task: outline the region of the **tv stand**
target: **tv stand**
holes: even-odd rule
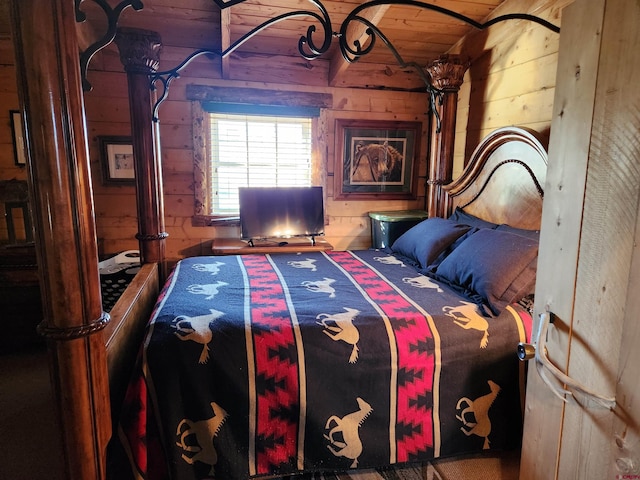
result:
[[[314,238],[292,238],[281,241],[276,240],[246,242],[235,238],[220,238],[212,241],[212,251],[213,255],[234,255],[257,254],[290,253],[317,251],[326,251],[333,250],[333,246],[324,239]]]

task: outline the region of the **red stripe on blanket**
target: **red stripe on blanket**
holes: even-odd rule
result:
[[[154,412],[154,408],[149,404],[151,396],[148,390],[146,380],[139,362],[137,362],[123,401],[122,410],[123,416],[120,420],[120,440],[128,455],[133,475],[137,478],[141,478],[149,480],[162,480],[167,478],[166,467],[166,458],[157,428],[158,427]]]
[[[419,453],[434,448],[434,435],[432,422],[433,404],[433,394],[432,387],[435,368],[435,356],[429,353],[433,348],[433,336],[426,317],[386,282],[378,276],[358,259],[345,252],[331,252],[330,256],[336,260],[354,279],[357,283],[379,307],[389,319],[395,338],[398,356],[397,361],[398,380],[397,387],[396,462],[410,461]]]
[[[136,375],[129,384],[123,403],[123,411],[127,412],[126,422],[122,422],[123,426],[121,432],[126,438],[125,444],[129,450],[131,460],[136,471],[140,473],[147,472],[148,451],[145,440],[147,423],[148,421],[147,415],[149,412],[147,406],[147,390],[145,380],[143,375],[139,368],[136,368]]]
[[[518,314],[523,324],[525,331],[526,340],[524,341],[531,342],[532,340],[532,336],[533,320],[532,316],[528,312],[524,310],[519,310]]]
[[[290,413],[299,411],[299,386],[296,348],[290,316],[279,279],[268,260],[262,256],[243,256],[242,260],[249,278],[251,319],[255,356],[257,418],[255,443],[256,449],[257,474],[269,473],[281,463],[291,462],[297,453],[297,416]]]

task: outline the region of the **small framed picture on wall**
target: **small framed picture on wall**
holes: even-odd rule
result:
[[[21,112],[17,110],[10,110],[11,125],[12,131],[15,160],[15,164],[18,166],[26,166],[27,161],[26,158],[26,145],[24,133],[25,132]]]
[[[103,176],[103,182],[108,185],[111,184],[134,184],[135,180],[133,149],[131,137],[125,136],[99,136],[98,139],[101,155],[101,160]]]

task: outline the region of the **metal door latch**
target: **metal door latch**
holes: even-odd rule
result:
[[[517,355],[520,361],[527,361],[536,358],[536,344],[538,342],[539,338],[534,339],[536,343],[531,343],[522,342],[518,343],[517,348]],[[555,319],[555,315],[549,311],[547,314],[549,317],[548,323],[553,324]],[[540,315],[540,322],[544,321],[542,315]]]
[[[603,407],[611,410],[615,408],[616,404],[615,397],[611,397],[598,394],[592,391],[584,385],[563,372],[550,361],[546,347],[547,335],[549,324],[554,323],[556,316],[548,310],[540,314],[538,327],[531,344],[522,342],[518,344],[517,349],[518,358],[522,361],[526,361],[531,359],[535,360],[536,369],[544,383],[547,385],[556,396],[565,402],[577,392],[589,398]],[[549,378],[549,375],[555,379]]]
[[[535,357],[536,349],[536,345],[527,343],[520,342],[517,347],[517,355],[520,361],[527,361],[532,359]]]

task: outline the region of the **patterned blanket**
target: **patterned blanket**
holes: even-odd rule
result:
[[[136,375],[132,379],[122,414],[121,437],[137,478],[210,479],[244,479],[255,476],[379,467],[493,449],[518,448],[521,436],[522,369],[515,354],[517,342],[526,340],[532,321],[524,310],[511,305],[497,318],[482,317],[475,305],[384,252],[365,249],[361,251],[187,258],[179,262],[165,285],[149,323]]]

